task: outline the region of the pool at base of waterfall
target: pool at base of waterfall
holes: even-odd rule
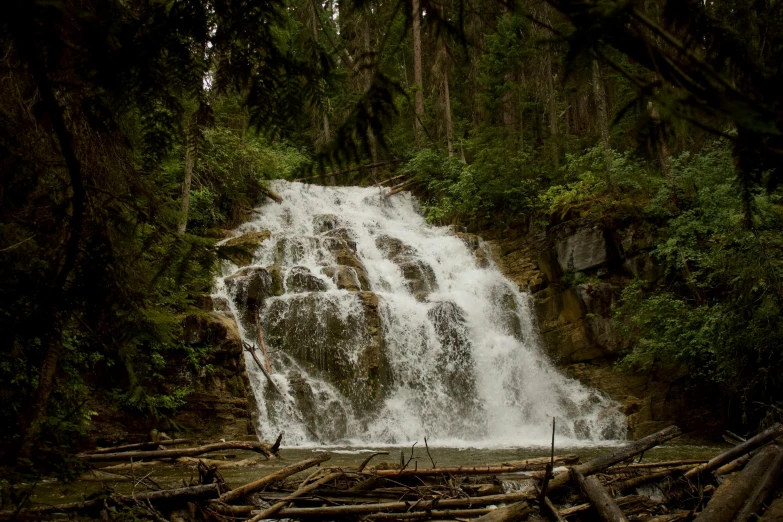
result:
[[[388,451],[390,455],[380,455],[373,458],[367,469],[386,463],[385,466],[398,465],[402,456],[407,463],[411,456],[411,446],[369,446],[343,446],[283,447],[280,459],[266,460],[254,453],[246,451],[224,451],[202,457],[209,463],[218,462],[222,476],[231,487],[235,488],[269,474],[283,467],[325,451],[332,455],[321,467],[356,467],[373,452]],[[195,462],[186,463],[139,462],[134,464],[133,471],[127,463],[122,469],[111,466],[103,466],[85,474],[73,483],[63,485],[53,481],[38,483],[32,497],[32,502],[53,504],[80,501],[106,486],[122,494],[147,491],[145,485],[133,486],[138,480],[146,475],[162,488],[182,487],[183,481],[199,480]],[[494,448],[454,447],[429,447],[429,455],[421,440],[413,449],[413,459],[408,463],[408,467],[422,469],[432,467],[432,460],[439,467],[469,467],[495,465],[514,460],[548,456],[551,448],[542,446]],[[728,448],[728,444],[694,441],[690,444],[667,444],[645,452],[641,462],[660,462],[674,460],[708,460]],[[583,462],[615,447],[598,444],[574,447],[555,447],[555,455],[577,454]],[[499,477],[507,488],[515,489],[514,484],[524,480],[524,476],[510,474]],[[307,470],[288,480],[302,479],[313,471]],[[100,470],[112,468],[111,473]]]

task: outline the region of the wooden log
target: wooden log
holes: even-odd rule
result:
[[[443,510],[421,511],[415,511],[404,513],[379,513],[367,515],[364,519],[371,520],[405,520],[428,519],[448,519],[463,520],[469,517],[474,517],[481,516],[496,510],[496,508],[478,508],[476,509],[459,509]]]
[[[543,504],[546,508],[546,510],[556,522],[566,522],[566,519],[564,517],[548,496],[545,496]]]
[[[572,468],[576,470],[583,475],[588,476],[603,470],[612,465],[616,464],[659,445],[667,441],[680,435],[682,431],[676,426],[670,426],[658,432],[643,438],[625,445],[615,450],[597,457],[583,464],[577,465]],[[568,483],[571,479],[570,473],[562,473],[555,476],[549,483],[549,490],[552,491]]]
[[[256,515],[247,522],[258,522],[261,520],[269,518],[287,505],[290,501],[302,496],[307,493],[316,489],[320,486],[341,477],[344,473],[342,472],[333,472],[318,480],[312,483],[299,488],[299,489],[284,499],[276,503],[272,506]]]
[[[586,477],[575,468],[571,468],[571,474],[575,481],[579,484],[580,488],[587,497],[598,512],[602,520],[609,522],[628,522],[626,517],[605,489],[595,477]]]
[[[412,175],[415,173],[409,172],[407,173],[401,174],[381,181],[374,184],[373,187],[377,187],[382,186],[388,182],[393,181],[407,177]]]
[[[702,464],[707,462],[707,460],[700,459],[702,460],[681,460],[633,464],[614,466],[606,469],[605,473],[616,473],[636,469],[659,468],[671,467],[692,466]]]
[[[132,496],[122,495],[113,495],[107,499],[103,498],[65,504],[51,505],[29,508],[18,511],[6,511],[0,512],[0,519],[12,518],[16,515],[27,517],[56,513],[79,512],[103,506],[105,501],[108,505],[134,503],[138,501],[145,502],[177,501],[182,502],[189,500],[205,500],[219,497],[219,484],[208,484],[175,489],[157,491],[145,493],[139,493]]]
[[[475,520],[478,522],[512,522],[525,519],[531,511],[529,504],[523,501],[493,510]]]
[[[691,464],[678,467],[670,468],[663,471],[643,475],[631,478],[627,480],[613,484],[609,487],[616,493],[623,493],[648,483],[661,480],[668,477],[673,477],[680,476],[691,468]]]
[[[714,476],[719,476],[726,475],[735,471],[744,466],[752,457],[757,451],[754,450],[718,468],[714,472]]]
[[[283,202],[283,198],[277,193],[271,189],[267,187],[262,187],[261,192],[267,197],[271,199],[277,203],[280,204]]]
[[[783,449],[776,445],[770,447],[777,450],[777,454],[769,464],[764,474],[756,485],[748,498],[739,514],[734,520],[737,522],[745,522],[750,519],[761,510],[764,503],[778,484],[778,480],[783,470]]]
[[[391,196],[403,191],[407,190],[411,187],[421,182],[417,179],[413,179],[400,184],[390,188],[390,191],[385,196]]]
[[[772,462],[779,457],[781,450],[777,445],[771,445],[766,447],[750,460],[747,466],[736,476],[732,479],[730,484],[726,485],[721,494],[715,494],[698,518],[698,522],[731,522],[740,511],[744,503],[753,493],[759,483],[761,483]]]
[[[426,476],[451,475],[489,475],[527,471],[530,469],[525,465],[514,467],[509,466],[463,467],[431,468],[427,469],[384,470],[378,470],[371,472],[377,476],[387,478],[396,478],[410,476],[417,476],[421,477]]]
[[[518,468],[526,468],[521,471],[533,471],[545,469],[546,465],[550,463],[552,457],[541,457],[522,460],[504,462],[500,465],[503,466]],[[557,456],[554,457],[554,467],[556,467],[570,464],[574,464],[579,461],[579,456],[575,454],[567,454],[569,455]]]
[[[365,515],[377,513],[407,511],[412,509],[426,511],[437,508],[444,509],[485,506],[501,503],[517,502],[536,499],[534,494],[518,492],[508,494],[469,498],[441,499],[432,500],[391,502],[372,504],[335,506],[308,508],[285,508],[276,513],[272,518],[318,518],[329,519],[336,517],[359,515]]]
[[[285,467],[267,476],[234,489],[220,496],[219,501],[225,503],[229,503],[249,494],[259,490],[269,485],[284,479],[289,476],[329,460],[332,456],[328,453],[323,453],[312,458]]]
[[[269,445],[265,443],[255,442],[231,441],[227,442],[219,442],[195,447],[165,450],[139,451],[128,451],[116,453],[90,454],[80,454],[76,456],[88,462],[103,462],[117,460],[140,459],[164,459],[184,457],[191,457],[211,452],[225,450],[246,450],[260,453],[267,457],[270,455],[268,449]]]
[[[744,454],[773,440],[783,434],[783,425],[778,423],[763,431],[755,436],[717,456],[707,462],[696,467],[686,473],[684,478],[691,479],[702,473],[714,470],[736,459]]]
[[[154,450],[159,446],[165,446],[187,444],[191,443],[192,439],[181,438],[183,439],[178,439],[164,440],[157,443],[153,442],[149,442],[130,444],[98,449],[84,453],[92,455],[97,454],[116,453],[133,450],[141,449]]]
[[[783,518],[783,496],[773,501],[758,520],[757,522],[780,522]]]

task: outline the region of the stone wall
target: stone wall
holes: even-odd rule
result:
[[[654,224],[637,220],[623,222],[577,217],[547,228],[532,228],[524,234],[486,233],[482,246],[497,263],[502,272],[523,290],[532,293],[541,342],[555,363],[564,371],[588,385],[601,390],[622,404],[629,421],[629,436],[636,440],[674,422],[696,437],[710,436],[720,431],[722,424],[720,406],[703,382],[699,384],[698,391],[684,368],[670,367],[650,373],[639,374],[621,370],[615,364],[625,350],[632,349],[631,343],[612,323],[613,308],[626,285],[637,276],[654,284],[662,275],[650,254],[655,241]]]

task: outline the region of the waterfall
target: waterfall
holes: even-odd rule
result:
[[[625,438],[625,420],[616,403],[560,373],[542,351],[537,338],[531,297],[502,276],[473,236],[426,224],[410,194],[385,197],[379,188],[325,187],[278,181],[272,187],[284,197],[283,204],[267,203],[257,209],[253,219],[236,230],[235,238],[252,232],[260,240],[250,264],[242,267],[226,262],[215,286],[215,305],[235,316],[246,342],[259,346],[258,323],[268,351],[273,386],[248,353],[246,362],[258,408],[258,434],[270,440],[283,431],[287,445],[330,444],[405,444],[425,438],[439,445],[545,445],[551,436],[552,416],[557,419],[558,440],[574,443]]]

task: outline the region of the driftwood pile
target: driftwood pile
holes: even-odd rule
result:
[[[779,478],[783,469],[783,448],[776,439],[783,436],[783,426],[776,425],[747,440],[736,440],[736,446],[708,461],[643,462],[644,452],[682,434],[675,425],[581,463],[576,455],[551,456],[479,467],[438,467],[427,446],[431,467],[410,466],[414,455],[396,465],[369,467],[372,458],[388,452],[373,453],[355,468],[328,468],[329,453],[320,454],[233,489],[222,478],[218,470],[199,461],[199,483],[182,488],[127,495],[109,495],[78,503],[23,508],[12,512],[0,512],[0,519],[32,520],[79,516],[112,520],[133,509],[134,516],[156,520],[185,521],[258,521],[268,519],[321,520],[476,520],[480,522],[501,522],[523,520],[586,521],[599,520],[615,522],[637,520],[664,522],[695,519],[700,522],[763,521],[782,520],[783,497],[768,504],[769,499],[781,494]],[[144,458],[159,458],[161,454],[189,456],[203,453],[205,447],[180,449],[115,448],[82,456],[89,461],[116,460],[119,453]],[[277,455],[280,438],[276,444],[219,443],[237,449],[252,449],[268,456]]]

